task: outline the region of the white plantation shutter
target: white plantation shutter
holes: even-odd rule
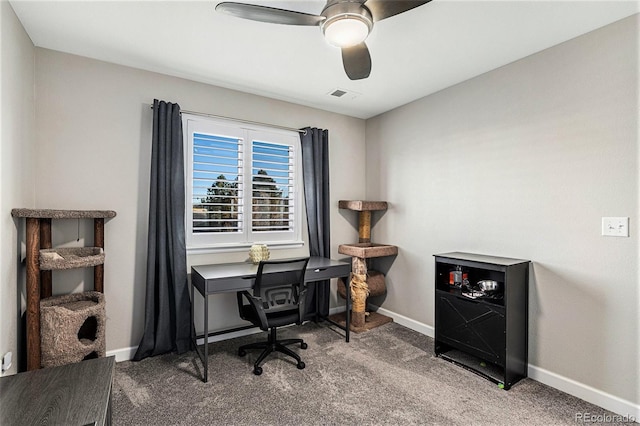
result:
[[[242,183],[244,178],[242,160],[242,141],[238,139],[201,133],[193,133],[193,190],[192,194],[193,232],[201,233],[206,232],[242,232],[243,226],[243,210]]]
[[[282,145],[259,141],[253,141],[252,148],[252,224],[251,228],[253,232],[291,231],[294,226],[295,200],[295,185],[294,150],[291,145]]]
[[[281,244],[301,244],[300,177],[300,147],[298,133],[272,129],[259,126],[248,126],[229,121],[191,116],[183,113],[183,128],[188,129],[185,133],[187,184],[187,248],[193,250],[230,247],[244,247],[254,243]]]

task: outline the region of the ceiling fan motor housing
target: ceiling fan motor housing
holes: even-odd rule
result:
[[[358,43],[363,41],[368,35],[370,33],[373,26],[373,19],[369,10],[359,1],[341,1],[336,2],[329,2],[322,12],[321,15],[327,18],[320,24],[324,35],[328,38],[327,31],[331,25],[336,24],[342,20],[348,20],[360,22],[366,26],[366,33],[362,39],[358,41]],[[344,48],[349,46],[340,46]]]

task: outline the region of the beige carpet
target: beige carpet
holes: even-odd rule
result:
[[[113,403],[113,421],[115,425],[421,425],[576,425],[576,413],[613,414],[600,408],[529,379],[521,380],[508,391],[462,368],[434,356],[432,339],[394,323],[360,334],[352,333],[352,341],[347,344],[341,334],[323,325],[308,324],[279,331],[285,337],[301,336],[309,345],[307,350],[296,349],[302,356],[307,368],[298,371],[293,362],[279,355],[268,359],[261,376],[252,375],[252,363],[258,355],[253,351],[243,358],[236,356],[237,346],[265,337],[259,334],[211,344],[209,360],[209,383],[201,382],[201,365],[194,352],[181,355],[169,354],[135,362],[117,363]]]

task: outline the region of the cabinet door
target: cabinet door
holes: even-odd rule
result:
[[[490,304],[485,302],[468,299],[462,296],[436,291],[436,340],[474,355],[501,366],[505,366],[505,311],[504,307]]]

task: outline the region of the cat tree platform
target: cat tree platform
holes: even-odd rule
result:
[[[339,245],[338,251],[339,253],[354,257],[364,258],[365,259],[395,255],[399,252],[397,246],[381,244],[367,243],[355,243],[353,244],[345,244]]]
[[[43,249],[39,251],[40,255],[39,260],[40,270],[56,270],[80,268],[86,268],[104,264],[105,255],[104,250],[100,247],[70,247],[66,248],[61,248]]]

